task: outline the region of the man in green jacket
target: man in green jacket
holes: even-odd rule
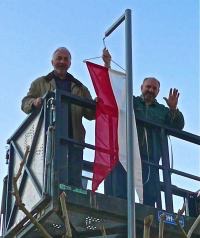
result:
[[[141,118],[146,119],[155,123],[177,129],[183,129],[184,125],[184,118],[182,114],[177,107],[179,95],[178,89],[170,89],[168,98],[164,98],[168,106],[167,107],[157,102],[156,98],[159,92],[160,86],[160,82],[156,78],[150,77],[144,79],[143,83],[141,86],[141,96],[135,97],[133,98],[134,106],[135,116]],[[138,139],[139,143],[140,153],[142,161],[147,161],[158,165],[161,157],[161,134],[159,128],[154,128],[146,127],[140,124],[137,124]],[[159,176],[158,169],[148,165],[142,162],[143,188],[143,196],[144,204],[152,206],[155,206],[155,202],[157,201],[157,193],[156,188],[158,184]]]
[[[47,75],[36,79],[37,80],[33,81],[27,94],[22,100],[21,108],[27,114],[32,112],[33,110],[38,109],[42,106],[42,97],[49,91],[53,91],[57,88],[58,89],[64,90],[74,95],[82,97],[89,99],[92,99],[89,90],[79,81],[67,72],[71,64],[71,55],[68,49],[64,47],[57,48],[53,54],[51,62],[54,70]],[[80,142],[84,142],[85,138],[85,130],[82,123],[82,118],[84,117],[89,120],[95,119],[95,112],[89,109],[72,104],[69,107],[69,136],[74,139]],[[82,169],[83,151],[82,149],[72,145],[69,150],[68,173],[68,184],[78,187],[82,187],[81,178]]]
[[[170,89],[168,97],[163,99],[166,101],[168,107],[164,106],[164,105],[157,102],[156,98],[159,92],[160,88],[160,83],[155,77],[149,77],[145,78],[141,86],[141,96],[135,97],[134,95],[133,100],[135,116],[141,118],[146,119],[155,123],[177,129],[183,129],[184,125],[184,118],[182,114],[177,107],[179,97],[179,93],[177,89]],[[161,137],[160,130],[155,128],[146,127],[138,123],[137,128],[140,153],[142,161],[147,161],[158,165],[161,157]],[[157,188],[159,177],[159,172],[157,168],[148,165],[143,162],[142,165],[143,191],[143,202],[147,205],[154,206],[157,201]],[[111,195],[123,198],[127,198],[127,182],[126,173],[121,164],[119,163],[107,178],[105,182],[105,194]],[[110,67],[111,57],[108,50],[105,49],[103,52],[103,57],[106,67]]]

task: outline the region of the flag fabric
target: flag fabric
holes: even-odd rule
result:
[[[101,182],[106,178],[119,161],[127,172],[127,157],[126,148],[127,144],[126,131],[126,90],[125,86],[126,78],[125,74],[90,62],[86,62],[94,87],[98,99],[96,107],[95,141],[95,154],[93,170],[92,191],[96,190]],[[134,165],[135,185],[139,200],[142,204],[143,196],[142,175],[140,154],[139,150],[137,133],[135,120],[135,116],[133,114],[134,148]]]

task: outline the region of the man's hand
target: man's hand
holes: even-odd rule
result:
[[[36,98],[33,102],[33,106],[36,108],[40,108],[42,104],[42,99],[43,98],[40,97]]]
[[[103,50],[102,58],[104,62],[104,66],[108,68],[110,68],[111,60],[111,56],[109,52],[105,47]]]
[[[178,101],[179,95],[178,89],[174,88],[173,90],[171,87],[169,94],[168,99],[165,97],[162,98],[166,101],[167,104],[171,111],[172,110],[176,110],[177,108]]]

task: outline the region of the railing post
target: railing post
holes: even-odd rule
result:
[[[149,166],[153,169],[150,170],[155,170],[155,174],[154,174],[156,178],[155,179],[156,198],[156,204],[158,209],[162,209],[161,191],[160,187],[160,183],[159,168],[157,167],[153,167]],[[153,147],[153,159],[154,164],[159,165],[160,155],[160,151],[158,151],[158,147],[156,138],[156,134],[157,132],[153,130],[152,131]]]
[[[55,100],[55,151],[54,164],[53,162],[54,168],[53,167],[54,175],[54,196],[55,200],[58,196],[58,190],[59,184],[69,184],[69,172],[68,167],[69,147],[69,143],[65,144],[61,143],[61,138],[64,136],[69,137],[69,130],[68,126],[69,114],[68,115],[69,102],[64,100],[62,96],[64,91],[56,89]],[[56,203],[57,205],[57,200]]]
[[[163,172],[163,176],[164,186],[165,196],[166,210],[170,212],[173,212],[173,202],[171,184],[171,180],[170,165],[169,158],[168,141],[167,136],[165,131],[166,130],[162,128],[161,131],[161,140],[162,158],[162,164],[164,167]]]

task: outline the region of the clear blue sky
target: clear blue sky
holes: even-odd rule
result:
[[[1,160],[0,173],[1,182],[7,171],[5,163],[6,141],[14,132],[26,116],[20,109],[21,100],[27,92],[31,82],[36,78],[47,73],[52,69],[50,61],[52,52],[59,46],[65,46],[72,52],[72,65],[69,72],[88,86],[93,96],[96,97],[86,67],[82,61],[87,58],[100,56],[103,46],[102,40],[104,33],[124,12],[128,8],[132,10],[133,46],[133,63],[134,95],[140,94],[140,84],[145,76],[156,76],[161,82],[161,90],[158,98],[159,102],[164,104],[163,95],[167,97],[170,87],[179,88],[180,94],[179,109],[184,113],[186,124],[184,130],[196,134],[200,134],[200,117],[199,102],[200,98],[199,71],[199,0],[111,0],[75,0],[71,1],[61,0],[57,1],[51,0],[27,0],[5,0],[0,2],[0,53],[1,82],[0,105],[1,109],[0,118],[1,125],[0,134],[0,156]],[[191,146],[175,140],[173,143],[175,168],[200,175],[200,155],[197,146]],[[106,44],[116,62],[124,68],[124,27],[123,25],[106,40]],[[196,190],[200,187],[196,184],[188,184],[188,189]],[[102,63],[100,59],[92,62]]]

